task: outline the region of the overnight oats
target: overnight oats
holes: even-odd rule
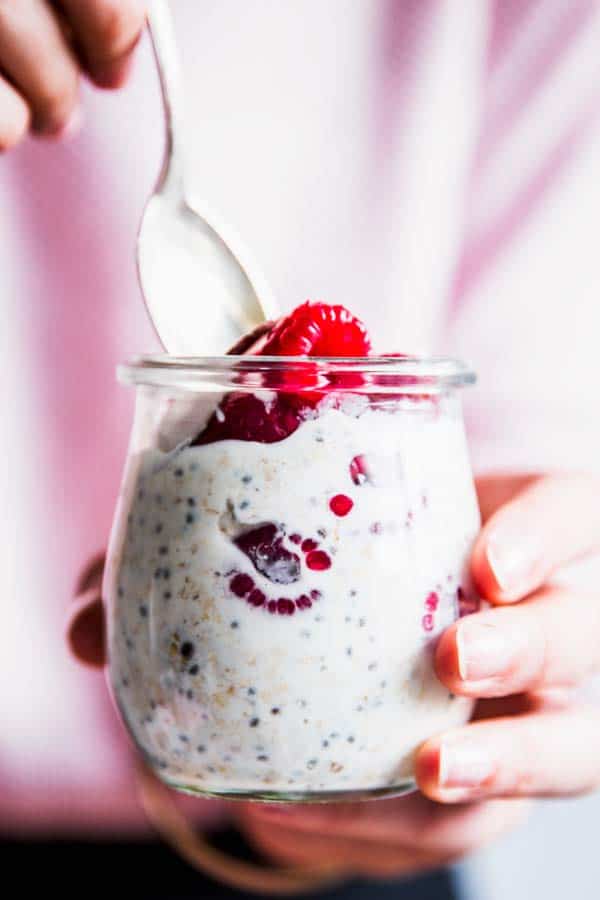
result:
[[[371,356],[363,326],[339,308],[307,303],[249,349],[251,355],[187,361],[163,357],[139,361],[121,371],[122,380],[137,385],[137,407],[130,452],[112,536],[105,585],[108,607],[110,678],[114,697],[135,743],[159,778],[174,787],[195,793],[286,800],[335,799],[398,793],[413,787],[413,756],[420,743],[435,733],[464,722],[470,715],[470,701],[450,695],[433,674],[433,650],[437,636],[460,615],[478,608],[467,578],[468,558],[479,520],[457,389],[473,379],[461,365],[450,361]]]

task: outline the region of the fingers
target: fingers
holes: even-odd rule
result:
[[[472,572],[477,588],[484,597],[495,603],[510,603],[522,598],[537,588],[557,569],[572,561],[595,551],[600,547],[600,480],[591,476],[572,474],[540,477],[526,484],[522,491],[502,506],[489,518],[476,541],[472,558]]]
[[[600,782],[600,715],[596,709],[580,707],[561,712],[550,712],[476,722],[429,741],[421,748],[416,761],[416,772],[420,788],[431,799],[444,803],[462,803],[481,798],[572,795],[593,790]]]
[[[4,79],[0,78],[0,153],[8,150],[15,146],[25,135],[29,127],[30,115],[28,106],[15,89]]]
[[[255,821],[244,829],[250,843],[261,853],[281,864],[299,866],[323,863],[332,864],[348,877],[362,875],[373,877],[391,877],[440,865],[440,856],[424,852],[416,847],[406,848],[369,842],[349,840],[332,833],[327,834],[306,832],[300,833],[296,828],[278,825],[275,829],[270,821],[261,821],[258,815]]]
[[[125,79],[131,63],[133,51],[142,31],[145,20],[145,4],[140,0],[61,0],[61,6],[67,16],[86,69],[97,85],[107,88],[119,87]]]
[[[518,605],[491,609],[463,618],[449,628],[441,637],[436,649],[435,666],[439,678],[453,693],[474,697],[498,697],[551,687],[575,685],[600,666],[600,604],[596,596],[570,592],[554,587],[545,587]]]
[[[66,637],[67,643],[73,655],[82,663],[91,667],[98,668],[103,666],[106,660],[105,647],[105,628],[103,604],[97,588],[92,588],[77,598],[70,607],[66,624]]]
[[[32,129],[40,134],[57,135],[67,128],[76,108],[78,93],[78,68],[75,58],[51,9],[41,0],[29,0],[22,2],[0,2],[0,66],[4,74],[16,88],[30,108]]]
[[[316,805],[296,807],[252,805],[244,811],[245,825],[251,829],[259,824],[267,824],[272,832],[286,831],[294,836],[295,846],[304,846],[305,835],[312,835],[322,842],[334,836],[354,843],[371,844],[405,849],[414,854],[423,854],[422,860],[455,858],[483,846],[522,820],[529,806],[522,801],[500,801],[449,807],[441,806],[416,793],[408,797],[382,801],[375,803]]]

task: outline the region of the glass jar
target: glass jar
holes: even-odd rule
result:
[[[457,389],[475,380],[461,363],[440,359],[379,358],[350,360],[243,357],[187,360],[153,356],[120,368],[120,380],[138,388],[133,434],[110,545],[104,592],[107,604],[109,672],[113,695],[133,740],[159,778],[176,789],[200,795],[293,801],[354,799],[397,794],[414,788],[413,761],[416,748],[431,735],[469,719],[470,701],[450,695],[433,674],[433,646],[442,629],[478,605],[468,580],[468,557],[480,523]]]

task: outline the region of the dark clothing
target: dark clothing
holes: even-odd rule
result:
[[[256,900],[256,895],[238,891],[215,882],[196,871],[164,845],[156,842],[95,842],[58,840],[54,841],[19,841],[0,840],[0,864],[4,884],[14,884],[21,896],[58,896],[63,900],[103,897],[107,900],[247,900]],[[357,881],[321,892],[303,895],[314,900],[458,900],[450,875],[443,870],[419,878],[399,881]],[[229,830],[215,835],[214,843],[239,857],[252,858],[252,853],[237,833]]]

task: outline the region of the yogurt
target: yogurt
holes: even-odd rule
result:
[[[176,788],[206,794],[302,799],[399,793],[412,786],[413,758],[418,745],[433,734],[468,720],[471,702],[450,695],[433,673],[432,658],[436,636],[475,601],[467,579],[467,559],[480,523],[458,398],[452,394],[375,403],[366,398],[323,403],[285,439],[267,444],[249,440],[223,440],[195,447],[183,439],[176,409],[179,402],[189,425],[189,395],[172,400],[155,445],[134,449],[127,468],[111,548],[106,586],[109,597],[109,659],[113,694],[135,742],[159,777]],[[172,448],[165,439],[165,420],[178,439]],[[260,395],[268,413],[270,398]]]

